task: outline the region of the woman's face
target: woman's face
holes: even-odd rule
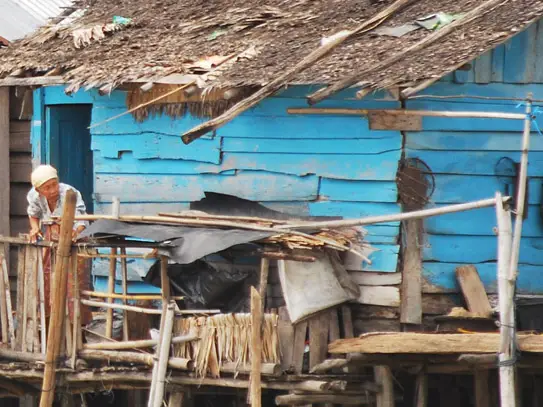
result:
[[[39,194],[43,196],[49,201],[54,201],[58,200],[59,196],[59,184],[58,179],[51,179],[46,182],[36,189]]]

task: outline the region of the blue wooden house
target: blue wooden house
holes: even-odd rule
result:
[[[303,72],[281,90],[213,132],[187,145],[180,140],[184,132],[224,111],[299,61],[325,37],[361,23],[380,10],[381,6],[345,1],[335,9],[322,0],[289,6],[275,2],[245,10],[217,1],[201,7],[160,3],[153,18],[134,0],[109,11],[108,1],[99,0],[75,21],[41,30],[0,54],[1,86],[35,86],[31,122],[32,164],[51,163],[59,168],[62,180],[81,189],[91,212],[109,215],[114,197],[120,198],[122,214],[152,214],[185,210],[210,190],[260,202],[270,208],[301,215],[329,215],[353,218],[402,212],[397,173],[404,163],[414,162],[422,166],[431,186],[424,200],[427,208],[493,197],[496,191],[512,194],[515,163],[519,162],[522,125],[520,121],[426,117],[404,122],[362,111],[408,110],[522,112],[521,102],[530,91],[538,104],[543,98],[543,26],[539,20],[543,10],[541,1],[517,1],[515,13],[507,1],[391,67],[368,76],[376,89],[358,100],[355,93],[367,85],[359,84],[325,99],[314,107],[333,109],[361,109],[359,114],[291,114],[287,109],[308,108],[306,97],[323,86],[363,70],[445,28],[417,26],[418,19],[442,12],[454,16],[471,11],[470,2],[414,2],[393,14],[380,28],[410,27],[411,31],[399,37],[373,31],[361,34]],[[426,219],[423,241],[418,242],[422,255],[422,315],[442,314],[461,301],[454,271],[458,265],[475,264],[489,295],[496,292],[496,245],[494,208],[488,208]],[[379,250],[371,255],[372,264],[351,264],[356,279],[367,294],[355,312],[360,321],[372,317],[375,324],[359,323],[360,332],[378,327],[397,331],[402,282],[402,249],[406,239],[400,222],[367,226],[368,240]],[[543,137],[534,126],[529,172],[529,209],[523,233],[518,288],[519,294],[543,295]],[[11,215],[24,217],[24,196],[14,182],[11,194]],[[145,267],[140,262],[131,269],[131,290],[153,291],[140,280]],[[401,96],[402,89],[436,81],[408,99]],[[82,32],[102,24],[103,38],[82,37]],[[97,266],[95,284],[102,287],[105,279]],[[146,106],[125,114],[143,102]],[[126,18],[112,23],[115,15]],[[169,92],[167,97],[150,102]]]

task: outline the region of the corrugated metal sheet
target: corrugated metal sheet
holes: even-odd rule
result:
[[[35,30],[46,23],[48,19],[57,16],[62,12],[64,8],[71,5],[71,0],[0,0],[0,35],[11,41],[21,38]]]

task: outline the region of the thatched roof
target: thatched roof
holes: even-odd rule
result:
[[[24,76],[60,75],[75,88],[82,86],[113,88],[123,83],[155,79],[174,74],[201,74],[223,57],[242,54],[242,58],[232,58],[208,80],[208,84],[229,86],[246,85],[263,85],[294,65],[320,45],[321,39],[343,30],[350,30],[391,4],[393,0],[197,0],[188,1],[167,0],[85,0],[75,4],[86,10],[82,17],[69,19],[56,26],[44,27],[32,35],[0,51],[0,78],[12,74]],[[503,0],[488,12],[461,27],[437,42],[409,55],[389,68],[369,73],[365,79],[376,88],[419,82],[432,77],[440,77],[516,34],[543,15],[543,0]],[[372,31],[363,33],[337,47],[332,53],[295,77],[294,83],[331,83],[372,66],[430,35],[433,31],[421,28],[399,37],[381,36]],[[481,4],[482,0],[414,0],[378,27],[397,27],[434,13],[466,13]],[[113,23],[114,16],[129,18],[130,22]]]

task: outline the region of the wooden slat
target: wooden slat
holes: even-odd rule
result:
[[[22,331],[23,323],[23,313],[25,293],[25,281],[24,277],[25,273],[25,256],[26,246],[20,246],[18,252],[17,275],[17,295],[16,316],[17,326],[16,337],[15,350],[23,350],[23,329]]]
[[[31,153],[30,133],[24,132],[10,132],[10,153]]]
[[[31,125],[30,121],[24,120],[18,121],[20,120],[11,120],[9,124],[9,128],[10,132],[18,133],[23,132],[30,134],[31,126]]]
[[[10,236],[10,225],[9,221],[10,205],[10,185],[9,150],[9,137],[10,131],[9,108],[9,88],[0,88],[0,234],[7,236]]]
[[[294,328],[294,327],[291,323],[286,305],[278,308],[279,321],[278,322],[278,332],[280,344],[281,356],[282,354],[281,361],[282,369],[285,371],[291,368],[293,361]]]
[[[477,269],[472,264],[467,266],[463,266],[456,268],[456,275],[468,307],[469,311],[480,315],[487,316],[491,314],[492,310],[482,282],[477,272]]]
[[[402,281],[402,274],[398,272],[399,273],[382,273],[358,271],[349,272],[351,279],[359,285],[372,286],[399,285]]]
[[[30,186],[25,184],[21,184],[17,183],[11,185],[10,202],[10,216],[21,216],[26,218],[26,224],[23,231],[18,231],[19,233],[23,232],[27,232],[29,226],[28,222],[27,213],[27,196]]]
[[[294,372],[299,375],[302,371],[304,354],[306,337],[308,324],[305,320],[296,324],[294,330],[293,356],[293,361],[292,363]]]
[[[329,327],[329,313],[320,313],[322,314],[312,317],[309,321],[309,326],[310,356],[309,367],[310,369],[325,360],[327,355],[327,351]]]
[[[405,232],[405,246],[403,252],[403,277],[401,289],[401,304],[400,308],[401,312],[400,321],[406,324],[421,324],[422,320],[422,282],[421,278],[422,270],[423,219],[413,219],[404,222]]]
[[[20,154],[11,154],[10,159],[10,182],[25,183],[30,183],[30,178],[32,167],[31,156],[28,154]]]
[[[360,295],[356,302],[363,304],[379,305],[388,306],[393,306],[395,307],[400,305],[400,292],[398,287],[390,286],[360,286]]]
[[[447,334],[405,333],[401,333],[370,333],[357,338],[339,340],[329,346],[329,353],[380,353],[384,354],[405,353],[438,354],[477,353],[498,353],[500,338],[498,333]],[[543,352],[543,335],[529,334],[518,334],[518,345],[521,351],[528,352]]]

